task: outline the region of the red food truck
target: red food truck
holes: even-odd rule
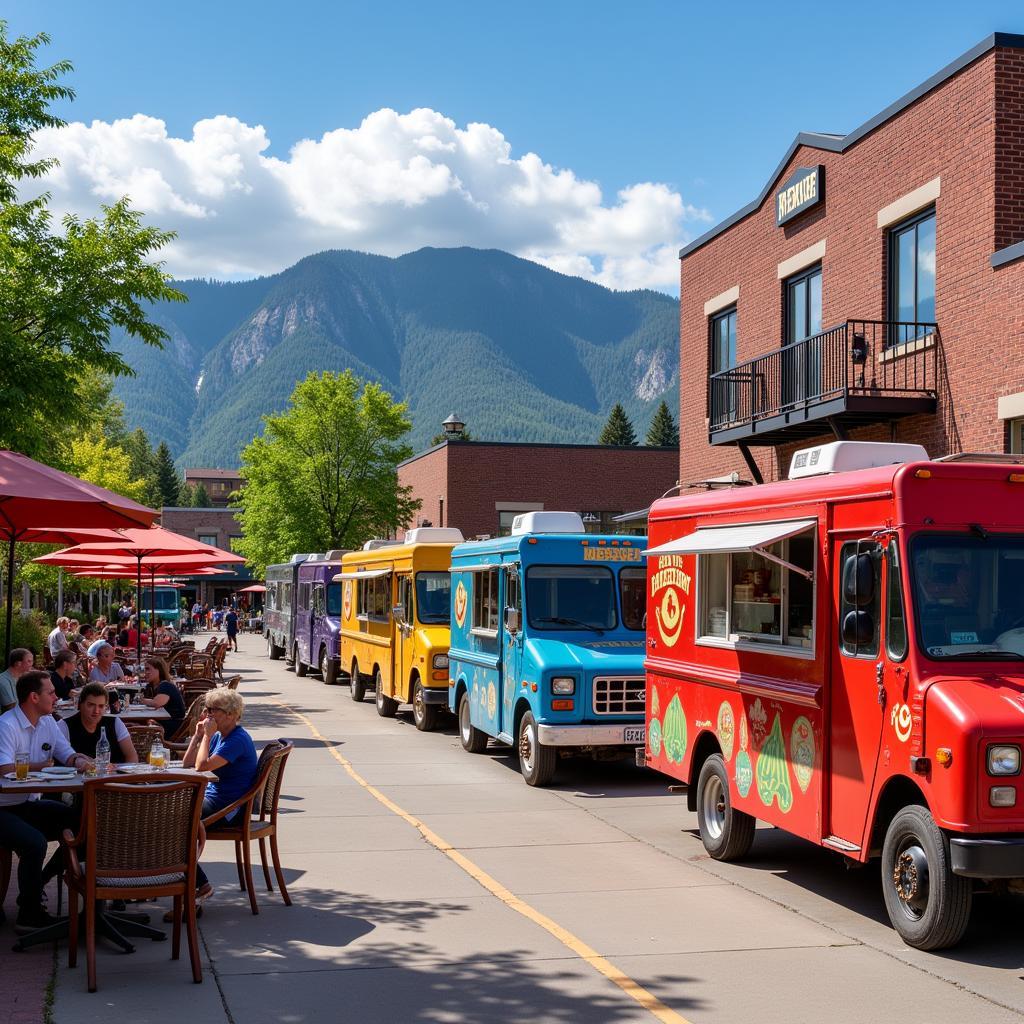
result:
[[[655,502],[649,520],[646,686],[648,764],[685,783],[705,847],[718,860],[738,859],[750,850],[757,818],[860,862],[881,856],[883,895],[891,922],[906,943],[925,950],[956,945],[966,928],[976,887],[1018,888],[1024,875],[1024,548],[1024,467],[1000,456],[960,456],[933,462],[919,445],[837,442],[795,453],[788,481],[697,493]]]

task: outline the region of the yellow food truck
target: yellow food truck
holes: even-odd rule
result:
[[[408,531],[404,542],[369,540],[362,549],[342,556],[341,571],[333,579],[342,584],[342,602],[340,660],[343,671],[348,671],[352,700],[363,701],[367,687],[375,688],[377,712],[383,717],[393,717],[401,704],[412,704],[415,726],[422,731],[432,730],[442,709],[447,711],[449,682],[448,655],[450,632],[450,571],[452,547],[464,540],[459,530],[449,528],[424,527]]]

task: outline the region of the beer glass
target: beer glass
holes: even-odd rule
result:
[[[29,776],[29,764],[30,756],[28,751],[17,751],[15,755],[15,773],[17,781],[26,781]]]

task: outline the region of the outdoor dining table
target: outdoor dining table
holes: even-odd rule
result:
[[[104,717],[115,717],[125,722],[142,722],[152,719],[158,720],[171,718],[169,712],[164,708],[150,708],[143,706],[132,705],[123,708],[119,714],[113,716],[109,711]],[[68,704],[58,703],[56,710],[61,719],[71,718],[78,710],[77,704]]]
[[[97,915],[97,933],[105,936],[125,952],[134,952],[134,945],[124,936],[143,937],[158,941],[166,938],[166,932],[148,925],[149,914],[101,911]],[[40,772],[30,772],[27,780],[21,781],[0,777],[0,794],[20,793],[58,796],[64,793],[78,793],[83,791],[86,777],[79,773],[62,777],[49,777]],[[19,937],[12,948],[16,951],[23,951],[31,946],[51,941],[57,941],[68,936],[68,918],[60,918],[54,923]],[[161,775],[161,780],[200,775],[210,781],[216,779],[214,772],[200,772],[173,764],[154,773]],[[108,778],[124,775],[141,774],[151,770],[148,765],[115,765]]]

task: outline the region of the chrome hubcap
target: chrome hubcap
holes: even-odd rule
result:
[[[468,701],[464,699],[461,703],[460,708],[460,726],[463,739],[468,743],[471,733],[471,726],[468,705]]]
[[[535,741],[532,726],[527,726],[521,731],[519,746],[519,754],[522,762],[528,770],[532,770],[533,753]]]
[[[710,775],[702,795],[702,814],[706,830],[710,838],[716,840],[720,839],[724,831],[725,824],[726,802],[724,789],[717,775]]]

